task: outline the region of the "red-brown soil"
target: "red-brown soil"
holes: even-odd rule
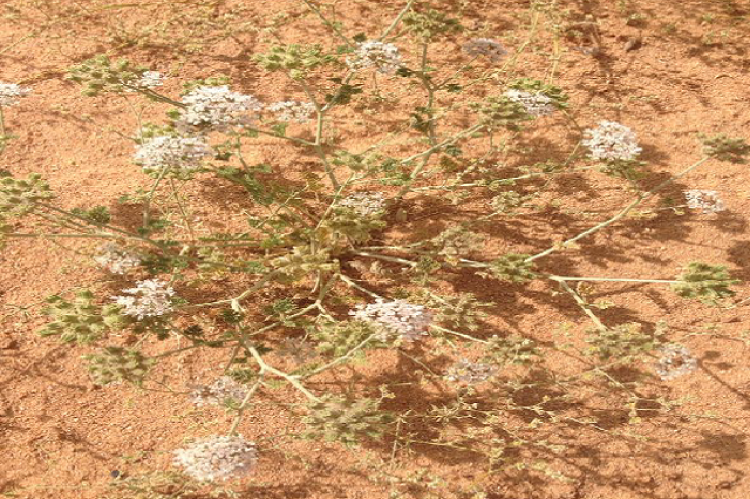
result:
[[[683,403],[666,416],[623,427],[620,407],[602,407],[602,426],[643,436],[641,440],[606,431],[577,435],[572,427],[555,442],[569,444],[549,465],[566,478],[558,480],[531,473],[486,473],[486,465],[454,451],[417,446],[392,458],[388,441],[352,449],[317,442],[269,439],[299,427],[298,417],[271,402],[302,402],[296,392],[286,388],[263,393],[241,424],[244,436],[268,443],[254,474],[234,488],[242,498],[316,498],[461,497],[565,499],[739,499],[750,497],[747,432],[750,428],[750,375],[746,340],[750,329],[749,286],[739,284],[733,307],[713,308],[681,299],[659,286],[601,283],[592,293],[617,305],[601,313],[608,322],[669,323],[671,339],[686,343],[700,361],[697,372],[653,386],[651,392]],[[301,94],[289,82],[259,69],[250,57],[274,40],[264,29],[275,19],[284,42],[328,40],[329,35],[296,0],[189,2],[130,2],[9,0],[0,5],[0,80],[31,86],[33,93],[5,112],[6,126],[15,136],[1,157],[0,168],[19,176],[41,172],[66,208],[104,203],[112,210],[115,223],[128,224],[137,218],[116,200],[148,182],[131,161],[133,146],[113,131],[130,134],[137,124],[122,99],[82,98],[79,87],[63,79],[67,67],[103,51],[173,74],[163,90],[176,96],[182,81],[219,74],[231,75],[234,87],[268,101]],[[105,294],[114,287],[86,258],[47,241],[11,240],[0,256],[0,498],[115,498],[110,472],[120,470],[126,477],[170,468],[170,452],[187,438],[225,431],[233,417],[220,409],[195,409],[183,394],[142,390],[126,385],[94,387],[80,358],[94,348],[65,345],[34,332],[45,323],[39,309],[44,297],[94,283]],[[557,11],[570,10],[560,25],[594,20],[601,37],[563,38],[556,82],[569,94],[572,113],[583,127],[607,118],[625,123],[638,133],[648,171],[642,183],[651,187],[700,158],[699,133],[749,137],[750,1],[733,0],[560,0]],[[729,209],[716,215],[662,211],[654,218],[628,219],[580,243],[581,248],[543,262],[544,271],[579,275],[670,279],[688,262],[697,260],[726,265],[738,279],[750,280],[750,176],[747,165],[711,161],[664,193],[678,200],[684,188],[717,190]],[[546,198],[547,210],[492,226],[484,253],[537,252],[613,214],[633,197],[622,181],[590,173],[560,176]],[[486,327],[523,334],[543,342],[563,341],[555,334],[565,322],[578,340],[589,324],[575,302],[549,282],[535,281],[526,288],[468,277],[443,284],[448,289],[473,292],[494,304]],[[421,367],[406,357],[380,350],[368,354],[367,361],[315,381],[313,390],[347,385],[375,395],[379,384],[386,384],[401,399],[427,404],[436,391],[419,385]],[[464,7],[466,27],[488,26],[487,34],[516,49],[528,37],[529,1],[438,0],[433,4],[454,11]],[[507,162],[566,158],[573,131],[563,118],[551,118],[522,135],[526,151],[516,150]],[[333,1],[348,33],[377,32],[404,4],[394,0]],[[189,351],[160,366],[156,378],[177,390],[222,371],[222,357]],[[446,221],[474,217],[476,203],[456,206],[413,198],[411,220],[393,236],[440,232]],[[516,68],[517,74],[543,78],[551,65],[550,25],[545,21]],[[371,124],[341,128],[345,145],[369,144],[373,135],[385,131],[409,99],[378,109]],[[213,210],[231,208],[237,197],[201,180],[191,189],[196,215],[210,223]],[[307,160],[272,139],[260,138],[251,161],[272,161],[280,170],[299,171]],[[408,352],[432,368],[443,368],[448,347],[429,344]],[[454,61],[461,36],[441,44],[435,63]],[[243,288],[241,283],[218,280],[205,286],[220,298]],[[624,11],[643,14],[642,22],[629,27]],[[551,359],[553,367],[565,372],[569,361],[562,355]],[[148,346],[155,352],[176,347],[174,340]],[[158,121],[164,109],[151,106],[145,114]],[[630,37],[643,41],[636,50],[624,50]],[[581,51],[599,44],[597,55]],[[226,34],[225,26],[242,28]]]

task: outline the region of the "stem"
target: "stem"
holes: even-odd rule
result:
[[[624,217],[631,211],[656,193],[684,176],[707,161],[710,157],[705,157],[676,175],[662,182],[651,190],[639,196],[632,202],[611,218],[561,243],[537,254],[529,257],[524,261],[530,262],[546,256],[564,247],[590,235],[610,225]]]
[[[358,290],[375,298],[383,298],[383,297],[374,292],[370,291],[354,282],[352,279],[342,274],[338,274],[339,278],[347,284],[352,287]]]
[[[572,295],[577,303],[597,327],[598,329],[602,330],[606,330],[608,329],[594,313],[592,312],[587,303],[576,291],[569,287],[565,281],[560,279],[552,279],[559,283],[563,289]]]
[[[228,432],[228,435],[234,435],[241,421],[248,404],[251,399],[259,387],[261,385],[265,370],[262,367],[258,379],[249,390],[238,408],[237,413],[231,426]]]
[[[579,281],[602,282],[624,282],[647,283],[662,283],[669,284],[681,282],[682,281],[675,280],[641,279],[617,278],[608,278],[586,277],[568,277],[564,276],[550,275],[549,278],[556,281]]]
[[[344,42],[348,47],[352,47],[350,40],[342,33],[336,25],[327,19],[317,7],[308,0],[301,0],[306,4],[308,8],[318,16],[324,24],[332,30],[336,36]]]
[[[195,242],[196,238],[190,222],[184,207],[180,199],[179,193],[174,184],[174,180],[170,178],[169,180],[171,188],[179,209],[191,239],[191,242]]]
[[[268,371],[268,372],[284,379],[288,382],[295,388],[306,396],[310,401],[318,402],[321,400],[305,388],[300,382],[297,376],[292,376],[269,365],[265,362],[260,354],[255,347],[249,345],[243,335],[241,341],[246,350],[251,354],[261,369],[261,372]]]
[[[398,25],[403,18],[408,12],[411,8],[415,0],[408,0],[406,5],[400,12],[391,24],[381,35],[376,41],[383,41]]]
[[[348,360],[352,355],[364,347],[377,336],[377,334],[373,334],[369,336],[359,344],[354,347],[350,350],[344,355],[302,376],[302,380],[311,377],[329,369]]]

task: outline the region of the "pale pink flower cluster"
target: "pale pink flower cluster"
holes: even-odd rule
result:
[[[229,436],[214,436],[201,439],[182,449],[174,450],[174,465],[183,468],[185,473],[194,479],[203,482],[213,482],[219,480],[227,480],[247,475],[253,468],[257,460],[257,452],[255,444],[238,435]]]
[[[93,258],[99,265],[114,274],[122,275],[139,266],[142,260],[135,254],[125,249],[114,243],[107,243],[99,248],[99,255]]]
[[[398,49],[395,45],[378,41],[367,41],[358,43],[354,56],[347,59],[347,63],[350,68],[354,70],[363,70],[373,68],[377,71],[384,74],[394,74],[402,65],[401,57]]]
[[[477,38],[466,42],[463,46],[463,50],[469,55],[473,57],[483,56],[488,58],[491,62],[496,63],[503,59],[508,53],[506,49],[498,42],[496,40],[484,38]]]
[[[222,85],[216,86],[204,85],[196,88],[183,97],[182,101],[185,106],[180,112],[180,116],[176,123],[178,130],[187,130],[208,128],[223,131],[235,126],[248,126],[254,123],[263,107],[261,103],[253,96],[231,91],[228,85]]]
[[[382,339],[387,339],[390,333],[400,336],[403,340],[411,342],[418,339],[425,334],[432,322],[434,316],[424,306],[412,304],[404,300],[386,301],[379,297],[374,304],[358,305],[349,313],[354,319],[373,324],[385,330]]]
[[[16,84],[6,83],[0,83],[0,107],[9,107],[18,104],[19,100],[31,91]]]
[[[136,287],[123,290],[124,295],[113,297],[116,303],[123,308],[123,314],[135,317],[139,320],[149,317],[155,317],[165,315],[169,313],[173,310],[172,298],[175,294],[174,290],[169,286],[167,282],[155,279],[136,282]]]
[[[602,120],[596,128],[585,130],[582,145],[590,149],[592,158],[603,160],[633,160],[642,152],[642,148],[638,144],[636,135],[630,128],[616,122]]]

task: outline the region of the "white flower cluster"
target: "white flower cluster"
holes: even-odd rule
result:
[[[191,401],[197,406],[201,407],[205,405],[221,405],[228,399],[240,402],[244,399],[248,391],[246,387],[228,376],[222,376],[210,385],[204,385],[194,386],[190,396]]]
[[[0,107],[12,106],[18,103],[20,98],[28,94],[31,91],[16,84],[6,83],[0,83]]]
[[[348,312],[357,320],[372,323],[385,329],[386,333],[380,338],[387,341],[388,333],[398,334],[403,340],[411,342],[418,339],[425,334],[433,319],[432,315],[424,306],[412,304],[404,300],[398,300],[388,301],[378,298],[375,303],[364,305],[356,305],[355,310]]]
[[[163,168],[167,168],[176,173],[188,173],[199,169],[204,160],[215,155],[203,137],[176,137],[164,135],[152,138],[137,146],[137,150],[134,158],[136,163],[142,166],[144,171],[148,172],[159,171]]]
[[[287,101],[282,101],[271,104],[268,108],[271,112],[275,113],[278,120],[284,122],[289,122],[293,121],[302,124],[307,123],[311,121],[311,117],[316,111],[315,105],[311,102]]]
[[[487,380],[494,375],[495,369],[493,366],[481,363],[473,363],[465,359],[460,360],[447,371],[445,378],[451,381],[467,384],[473,384],[480,383]]]
[[[503,94],[512,101],[522,105],[528,114],[535,117],[540,117],[549,115],[553,113],[555,109],[552,99],[546,95],[540,92],[531,93],[522,90],[510,89]]]
[[[496,63],[503,59],[508,53],[506,49],[498,42],[496,40],[484,38],[477,38],[466,42],[463,46],[463,50],[469,55],[473,57],[484,56],[490,59],[491,62]]]
[[[122,275],[139,266],[141,262],[140,258],[135,254],[113,243],[107,243],[99,248],[99,255],[93,258],[99,265],[114,274]]]
[[[193,127],[201,128],[206,127],[218,130],[225,130],[233,126],[251,125],[256,119],[263,106],[254,96],[242,94],[230,90],[228,85],[212,86],[205,85],[198,87],[183,97],[182,101],[186,107],[181,110],[177,126],[181,130],[189,130]]]
[[[146,88],[148,89],[157,87],[162,86],[165,78],[166,77],[159,72],[155,71],[145,71],[138,80],[136,80],[130,84],[139,88]]]
[[[697,368],[697,359],[693,357],[687,348],[678,344],[668,344],[660,349],[661,356],[656,365],[656,372],[662,380],[670,380],[689,373],[693,371]]]
[[[173,307],[172,302],[172,297],[175,293],[173,289],[165,282],[157,279],[147,280],[137,282],[135,288],[126,289],[122,292],[131,296],[119,296],[113,297],[116,303],[123,307],[123,313],[141,320],[146,317],[153,317],[165,315],[172,311]]]
[[[703,213],[715,213],[726,210],[723,202],[719,197],[717,191],[707,190],[689,190],[684,192],[688,207],[694,209],[701,209]]]
[[[254,443],[246,440],[241,436],[214,436],[199,440],[185,448],[174,451],[174,464],[184,469],[185,473],[198,481],[209,482],[241,477],[247,474],[254,466],[257,461],[257,453]]]
[[[375,68],[378,72],[385,74],[394,74],[402,65],[399,49],[395,45],[376,41],[367,41],[365,42],[357,43],[357,48],[353,57],[347,59],[347,63],[350,68],[354,70],[362,70],[371,68]]]
[[[581,144],[590,149],[592,157],[596,159],[607,160],[633,160],[642,152],[642,148],[638,144],[636,135],[630,128],[616,122],[603,120],[599,122],[598,127],[584,131],[584,139]]]
[[[356,192],[338,201],[338,206],[348,209],[363,217],[370,216],[385,210],[385,200],[382,193],[378,192]]]

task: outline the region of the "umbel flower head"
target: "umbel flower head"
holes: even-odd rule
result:
[[[383,74],[393,74],[402,66],[401,57],[398,48],[392,44],[375,41],[366,41],[358,43],[353,57],[347,58],[347,63],[350,68],[354,70],[361,70],[373,68]]]
[[[358,320],[374,324],[384,329],[383,340],[388,336],[394,334],[406,341],[411,342],[426,334],[426,331],[432,322],[433,316],[424,306],[412,304],[404,300],[386,301],[379,297],[375,303],[365,305],[361,304],[348,313]]]
[[[128,83],[131,86],[145,89],[149,89],[157,87],[162,86],[165,78],[166,77],[157,71],[144,71],[139,78]]]
[[[252,124],[257,118],[263,106],[254,96],[242,94],[230,90],[228,85],[203,85],[196,88],[183,97],[182,101],[186,107],[181,110],[176,125],[179,130],[204,129],[226,130],[234,126],[243,126]]]
[[[630,128],[616,122],[602,120],[596,128],[585,130],[582,145],[589,148],[593,158],[602,160],[625,161],[633,160],[642,152],[642,148],[638,144],[636,135]]]
[[[337,205],[342,208],[346,208],[359,215],[364,217],[373,215],[380,212],[384,211],[386,202],[382,193],[378,192],[356,192],[338,201]]]
[[[661,356],[658,361],[655,369],[657,373],[662,380],[670,380],[691,372],[697,368],[697,359],[693,357],[687,348],[678,344],[668,344],[660,349]]]
[[[137,146],[137,150],[134,158],[135,162],[143,167],[144,172],[151,174],[161,174],[162,170],[166,168],[171,176],[181,176],[188,175],[199,169],[204,161],[214,155],[210,147],[202,137],[189,137],[162,135],[150,139]]]
[[[446,374],[445,378],[450,381],[469,385],[484,382],[494,375],[495,371],[494,367],[490,365],[481,363],[474,363],[462,358],[461,360],[449,368]]]
[[[536,117],[548,116],[554,112],[555,107],[551,98],[540,92],[533,93],[516,89],[510,89],[503,94],[512,101],[521,104],[529,115]]]
[[[210,385],[204,385],[194,386],[189,398],[196,406],[201,407],[207,405],[220,405],[226,401],[231,400],[239,402],[244,399],[248,392],[247,388],[228,376],[222,376]]]
[[[723,202],[719,197],[717,191],[707,190],[689,190],[684,192],[688,207],[694,209],[701,209],[703,213],[715,213],[726,210]]]
[[[0,83],[0,107],[6,107],[15,105],[19,102],[20,98],[28,94],[31,91],[16,84],[6,83]]]
[[[149,317],[158,317],[169,313],[173,310],[172,297],[175,293],[173,289],[164,281],[155,279],[136,282],[136,287],[123,290],[124,295],[113,297],[117,305],[123,307],[122,313],[126,315],[135,317],[139,320]]]
[[[99,255],[93,258],[99,265],[114,274],[122,275],[139,266],[141,261],[138,256],[114,243],[107,243],[99,248]]]
[[[198,440],[185,448],[174,451],[174,465],[183,468],[185,473],[196,480],[203,482],[213,482],[219,480],[227,480],[244,476],[250,472],[257,461],[257,453],[255,444],[238,435],[230,436],[213,436]]]
[[[488,58],[491,62],[496,63],[503,59],[508,53],[506,49],[498,42],[496,40],[484,38],[476,38],[466,42],[463,46],[463,50],[469,55],[473,57],[483,56]]]
[[[271,112],[275,113],[277,120],[284,122],[296,122],[302,124],[307,123],[311,121],[311,117],[316,110],[315,105],[311,102],[287,101],[281,101],[271,104],[268,108]]]

